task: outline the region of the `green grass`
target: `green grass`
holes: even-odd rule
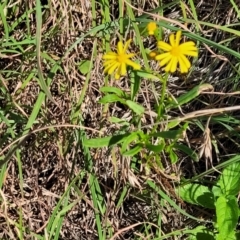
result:
[[[0,82],[0,192],[1,214],[0,239],[137,239],[228,239],[239,239],[238,205],[239,133],[239,49],[237,41],[240,34],[236,20],[239,14],[237,1],[232,0],[228,3],[209,1],[208,12],[204,2],[192,1],[173,1],[161,0],[157,2],[132,0],[114,2],[109,0],[69,3],[36,1],[12,3],[8,0],[0,2],[0,55],[1,59]],[[169,33],[183,29],[183,41],[194,41],[199,49],[199,57],[191,60],[192,66],[188,74],[166,74],[155,60],[150,60],[148,53],[157,49],[157,40],[168,41]],[[141,71],[128,70],[128,74],[118,81],[103,72],[103,53],[115,51],[118,40],[124,41],[133,38],[129,51],[135,53],[133,60],[141,65]],[[155,36],[147,36],[146,25],[155,20],[159,28]],[[208,210],[211,201],[216,206]],[[205,203],[201,198],[210,200]]]

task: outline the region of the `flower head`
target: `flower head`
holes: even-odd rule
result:
[[[154,33],[157,28],[157,24],[154,22],[150,22],[149,24],[148,22],[147,28],[149,36],[150,35],[154,35]]]
[[[169,40],[170,44],[166,43],[167,42],[159,41],[158,44],[158,48],[166,52],[162,53],[156,56],[155,59],[159,61],[160,66],[165,66],[166,64],[165,71],[168,72],[175,72],[177,69],[178,62],[179,64],[180,72],[183,73],[187,73],[190,67],[191,67],[191,63],[190,62],[186,56],[190,56],[197,57],[198,55],[198,50],[194,42],[190,41],[180,44],[181,35],[181,31],[176,32],[176,39],[173,33],[170,35]]]
[[[119,41],[117,45],[117,52],[109,52],[104,55],[103,58],[105,60],[103,66],[104,66],[104,70],[105,74],[106,72],[110,75],[111,74],[115,71],[115,79],[119,79],[121,75],[125,75],[127,71],[127,66],[131,66],[133,69],[137,70],[141,68],[142,67],[138,64],[132,61],[131,58],[136,55],[133,53],[127,53],[127,50],[130,44],[131,40],[130,38],[123,46],[123,41]]]

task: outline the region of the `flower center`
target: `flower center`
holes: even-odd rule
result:
[[[121,64],[127,61],[125,60],[127,59],[126,56],[126,54],[119,54],[118,57],[118,59],[117,59],[120,64]]]
[[[177,57],[178,56],[182,53],[181,52],[179,46],[174,46],[176,47],[172,47],[171,52],[172,55]]]

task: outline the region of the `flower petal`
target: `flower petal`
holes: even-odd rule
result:
[[[168,72],[170,71],[172,63],[172,58],[165,68],[165,71]]]
[[[196,51],[184,51],[182,54],[190,56],[197,57],[198,56],[198,52]]]
[[[119,66],[119,63],[117,62],[114,64],[108,69],[108,73],[109,75],[113,73],[115,69]]]
[[[123,48],[123,53],[126,53],[127,50],[132,40],[133,39],[129,39],[125,44]]]
[[[175,46],[175,39],[174,34],[170,34],[169,40],[170,44],[172,47]]]
[[[112,59],[104,61],[103,66],[111,65],[112,64],[116,62],[116,60],[115,59]]]
[[[192,41],[187,41],[187,42],[180,44],[180,47],[186,48],[184,47],[190,47],[195,46],[195,43]]]
[[[183,73],[187,73],[189,69],[191,66],[191,64],[187,58],[183,55],[182,54],[179,58],[179,62],[180,72]]]
[[[178,57],[174,57],[170,60],[172,61],[171,65],[170,72],[172,72],[172,73],[176,71],[177,69]]]
[[[158,44],[158,48],[163,50],[166,51],[170,51],[172,48],[172,46],[165,42],[161,41],[159,41]]]
[[[169,56],[173,56],[169,53],[171,52],[168,52],[160,54],[155,57],[156,60],[161,60]]]
[[[123,63],[119,66],[120,70],[120,74],[123,75],[125,75],[127,71],[126,70],[126,65],[127,64]]]
[[[179,62],[182,61],[187,68],[190,68],[191,66],[191,64],[187,57],[185,55],[181,55],[179,58]]]
[[[117,55],[117,54],[113,52],[110,52],[106,53],[104,56],[103,54],[103,59],[116,59]]]
[[[125,58],[128,59],[133,57],[137,54],[131,53],[129,54],[125,54]]]
[[[125,63],[130,66],[134,68],[132,69],[138,70],[142,67],[138,64],[129,59],[126,59]]]
[[[172,58],[172,56],[170,55],[160,61],[159,64],[161,67],[167,64]]]
[[[181,39],[181,35],[183,33],[179,30],[178,32],[177,30],[176,37],[175,46],[179,46],[179,45]]]
[[[118,55],[122,54],[123,52],[123,45],[122,41],[119,41],[117,45],[117,51]]]

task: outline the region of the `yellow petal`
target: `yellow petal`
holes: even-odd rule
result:
[[[108,72],[108,70],[116,63],[111,63],[113,64],[110,64],[104,67],[104,73]]]
[[[113,73],[115,69],[119,66],[119,63],[116,63],[114,64],[109,68],[108,73],[109,75]]]
[[[177,31],[176,36],[176,43],[175,41],[176,46],[178,46],[180,42],[181,38],[181,34],[182,32],[181,31]]]
[[[160,66],[164,66],[165,65],[171,60],[172,56],[170,55],[168,56],[167,57],[163,59],[159,62]]]
[[[188,69],[191,67],[191,64],[187,57],[184,55],[180,55],[179,58],[179,63],[181,60]]]
[[[120,68],[120,71],[121,75],[125,75],[127,71],[126,70],[126,64],[124,63],[122,63],[119,68]]]
[[[150,22],[150,24],[149,22],[147,26],[148,32],[149,35],[154,35],[154,33],[157,28],[157,26],[155,22]]]
[[[104,61],[103,66],[105,66],[113,64],[113,63],[117,61],[114,59],[112,60],[110,60]]]
[[[128,59],[133,57],[137,54],[131,53],[129,54],[125,54],[125,57]]]
[[[184,47],[190,47],[195,46],[195,43],[192,41],[188,41],[186,42],[181,44],[180,47],[186,48]]]
[[[130,38],[125,44],[123,49],[123,53],[127,53],[126,52],[132,40]]]
[[[172,61],[171,65],[170,72],[172,72],[172,73],[176,71],[177,69],[178,58],[176,57],[172,57],[171,61]]]
[[[123,44],[120,40],[117,45],[117,51],[118,55],[122,54],[123,52]]]
[[[118,80],[120,79],[121,73],[121,67],[119,66],[115,74],[115,79]]]
[[[169,40],[170,44],[172,47],[175,46],[175,39],[174,34],[170,34]]]
[[[191,64],[187,58],[183,55],[182,54],[179,58],[179,62],[180,72],[183,73],[187,73],[189,69],[191,66]]]
[[[115,75],[115,79],[118,80],[120,79],[120,76],[117,72]]]
[[[103,54],[103,59],[116,59],[117,55],[117,54],[113,52],[110,52],[108,53],[104,55]]]
[[[160,54],[155,57],[156,60],[161,60],[169,56],[173,56],[168,52]]]
[[[168,72],[170,71],[172,62],[172,58],[165,68],[165,71]]]
[[[170,51],[172,48],[172,46],[165,42],[161,41],[159,41],[158,44],[158,48],[163,50],[166,51]]]
[[[138,64],[134,62],[129,59],[126,59],[125,63],[130,66],[134,68],[132,69],[138,70],[142,67]]]
[[[198,52],[194,51],[186,51],[182,52],[182,54],[190,56],[197,57],[198,56]]]

